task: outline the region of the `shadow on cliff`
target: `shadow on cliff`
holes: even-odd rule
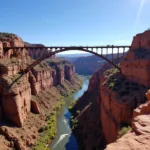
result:
[[[20,78],[24,76],[24,73],[20,73],[18,78],[15,79],[8,87],[9,90]]]
[[[16,128],[16,126],[10,121],[6,119],[4,119],[0,121],[0,127],[5,126],[9,127],[13,127]]]

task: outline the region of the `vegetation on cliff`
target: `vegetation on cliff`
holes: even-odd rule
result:
[[[57,127],[56,122],[57,124],[56,117],[57,113],[64,103],[63,97],[59,102],[58,101],[55,107],[54,106],[53,112],[49,113],[51,114],[46,117],[46,121],[47,125],[43,126],[39,129],[40,137],[33,148],[33,150],[49,150],[49,148],[46,148],[46,145],[50,143],[52,139],[53,140],[55,138],[57,131]]]
[[[130,130],[131,130],[131,126],[127,126],[129,127],[122,127],[120,131],[118,133],[118,138],[120,138],[124,135]]]
[[[110,68],[112,69],[107,70],[104,75],[105,75],[106,81],[102,84],[108,87],[113,91],[116,92],[119,97],[120,101],[122,98],[124,103],[129,102],[129,106],[132,102],[134,98],[138,96],[138,99],[141,101],[137,103],[144,103],[146,100],[147,99],[143,96],[145,92],[146,92],[149,87],[147,87],[143,85],[141,85],[135,82],[130,81],[117,70],[119,69],[114,68]],[[134,104],[136,105],[132,107],[134,107],[136,108],[138,104]],[[130,100],[128,97],[126,96],[130,96]],[[141,92],[138,92],[139,91]]]
[[[4,32],[0,32],[0,38],[6,39],[12,37],[13,36],[17,36],[15,34],[11,33]]]

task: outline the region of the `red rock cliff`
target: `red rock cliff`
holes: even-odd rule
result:
[[[0,63],[0,83],[1,81],[0,90],[0,119],[2,119],[6,118],[10,120],[15,124],[18,126],[22,126],[28,115],[30,111],[35,104],[33,105],[33,101],[31,101],[31,95],[36,95],[40,92],[47,89],[47,88],[51,88],[53,86],[62,85],[64,84],[66,80],[71,81],[75,74],[73,65],[69,62],[65,60],[61,60],[57,59],[53,60],[52,59],[48,59],[44,61],[33,69],[30,72],[23,76],[19,73],[21,70],[24,64],[31,62],[32,62],[32,58],[28,57],[28,53],[25,48],[22,52],[14,50],[10,50],[6,53],[4,55],[3,50],[3,46],[7,47],[12,46],[12,47],[16,46],[20,46],[20,47],[24,46],[24,43],[21,38],[13,34],[4,33],[0,33],[0,58],[1,56]],[[19,55],[23,56],[21,60]]]
[[[79,144],[79,149],[83,150],[100,149],[104,149],[106,143],[104,135],[102,128],[102,124],[100,107],[99,107],[101,103],[99,99],[100,99],[100,82],[101,84],[100,78],[106,70],[111,68],[112,67],[109,63],[105,63],[102,67],[102,68],[97,71],[90,79],[88,89],[83,95],[77,102],[73,107],[71,111],[75,115],[78,120],[78,125],[73,131],[76,137]],[[77,111],[80,111],[80,114],[77,113]]]
[[[125,135],[119,139],[114,143],[108,145],[106,149],[107,150],[114,150],[118,149],[118,145],[119,145],[119,149],[124,150],[133,150],[131,149],[138,150],[148,150],[150,147],[150,102],[149,98],[150,94],[149,93],[145,94],[147,95],[148,101],[144,104],[140,105],[137,109],[134,110],[133,117],[132,126],[132,130],[130,131]]]
[[[98,149],[103,148],[104,144],[108,144],[116,141],[118,137],[118,132],[125,126],[133,125],[133,133],[131,133],[126,136],[124,136],[115,143],[108,146],[108,149],[138,149],[138,144],[141,149],[148,149],[149,145],[149,114],[149,104],[142,104],[146,102],[145,96],[145,92],[147,91],[150,82],[149,77],[149,68],[150,64],[149,60],[150,54],[150,49],[149,45],[150,37],[150,31],[147,31],[142,34],[136,36],[133,41],[131,50],[127,54],[126,58],[121,62],[121,74],[115,69],[110,69],[106,72],[107,67],[103,67],[98,72],[94,74],[90,81],[88,90],[84,94],[77,102],[74,106],[72,110],[73,113],[78,120],[78,126],[74,130],[75,135],[76,135],[79,142],[79,149]],[[135,114],[136,116],[143,113],[147,116],[138,116],[136,119]],[[137,134],[141,134],[143,136],[138,137]],[[80,114],[76,113],[80,109]],[[97,109],[100,112],[97,115]],[[105,137],[106,143],[103,142]],[[140,145],[140,141],[144,142]],[[99,133],[96,129],[99,128]],[[98,133],[97,136],[93,133]],[[134,145],[130,144],[133,142]],[[125,145],[125,148],[122,147]],[[85,139],[82,137],[86,137]],[[140,107],[137,109],[135,108]]]
[[[143,85],[148,86],[150,85],[150,75],[149,77],[150,71],[150,31],[146,31],[143,33],[139,34],[134,37],[132,44],[131,49],[128,53],[124,61],[121,62],[121,70],[123,74],[124,75],[131,81],[133,81],[139,83]]]
[[[150,37],[150,31],[146,31],[145,33],[139,34],[135,37],[134,37],[131,48],[127,54],[126,58],[121,63],[121,68],[122,74],[116,73],[112,69],[107,75],[107,71],[104,76],[101,77],[101,82],[100,91],[101,95],[100,102],[100,110],[102,125],[102,129],[107,142],[108,143],[114,142],[117,138],[119,130],[121,130],[122,125],[125,124],[131,125],[132,124],[132,120],[133,114],[134,109],[146,101],[145,96],[144,96],[147,89],[149,85],[149,70],[150,62],[148,58],[150,57],[150,49],[149,45]]]

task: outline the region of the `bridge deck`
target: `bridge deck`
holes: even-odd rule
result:
[[[31,56],[34,60],[34,62],[26,67],[23,72],[26,73],[29,71],[38,64],[42,61],[48,58],[53,57],[51,56],[62,52],[73,50],[77,50],[91,53],[92,54],[96,55],[100,57],[108,62],[120,70],[119,66],[117,64],[118,61],[115,60],[119,59],[122,55],[124,58],[125,52],[127,52],[131,47],[126,45],[120,46],[122,45],[108,45],[106,46],[56,46],[40,47],[42,46],[37,47],[33,46],[17,47],[4,47],[4,53],[6,53],[10,50],[14,50],[18,52],[25,50],[27,51],[29,56]],[[110,57],[111,54],[111,59]]]

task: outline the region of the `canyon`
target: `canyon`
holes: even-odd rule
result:
[[[149,68],[150,62],[149,58],[150,42],[150,32],[149,30],[137,35],[133,39],[133,41],[130,49],[126,56],[119,61],[121,69],[121,74],[117,69],[113,68],[110,64],[106,63],[94,74],[90,80],[89,86],[87,91],[83,95],[76,103],[72,105],[71,112],[73,116],[72,126],[74,127],[73,121],[77,119],[77,123],[73,131],[79,144],[79,149],[83,150],[102,149],[113,150],[118,150],[145,149],[149,149],[150,145],[150,134],[149,123],[150,117],[149,96],[149,92],[146,91],[149,89]],[[121,131],[128,128],[125,135],[118,136]]]
[[[81,97],[70,106],[69,109],[72,114],[71,121],[72,130],[77,140],[79,149],[84,150],[126,150],[141,149],[145,150],[149,149],[150,145],[150,93],[149,89],[150,85],[149,71],[150,65],[150,31],[148,30],[143,33],[137,34],[133,39],[131,48],[125,56],[115,60],[121,69],[113,68],[111,64],[107,63],[101,64],[98,69],[90,79],[88,88]],[[75,72],[76,69],[72,63],[62,58],[52,57],[43,61],[26,74],[19,73],[26,67],[42,54],[37,54],[35,50],[39,45],[43,47],[45,45],[37,44],[32,44],[25,42],[19,37],[13,34],[1,33],[0,36],[0,93],[0,150],[11,150],[15,148],[18,150],[43,150],[41,149],[48,150],[45,146],[47,144],[54,138],[56,133],[51,132],[47,134],[54,134],[50,141],[48,141],[48,137],[42,139],[44,146],[39,144],[37,141],[49,130],[44,128],[49,128],[46,123],[47,118],[52,118],[52,116],[56,114],[57,104],[61,102],[64,98],[80,88],[83,80],[77,76]],[[31,52],[23,50],[22,52],[14,50],[4,51],[3,47],[18,46],[29,46],[29,45],[34,47]],[[51,128],[55,131],[56,125],[56,118],[51,120],[55,126]],[[83,60],[77,63],[80,67]],[[87,56],[93,59],[94,56]],[[90,67],[87,62],[86,66]],[[96,63],[96,68],[98,67]]]
[[[2,138],[0,146],[0,150],[13,149],[24,150],[31,149],[35,143],[38,139],[40,135],[38,131],[40,127],[44,126],[46,124],[45,120],[48,115],[52,112],[58,102],[63,99],[62,95],[66,96],[73,92],[81,87],[82,81],[76,74],[74,70],[72,63],[66,60],[56,58],[56,60],[54,56],[42,62],[29,72],[26,74],[20,74],[21,70],[34,60],[35,52],[32,48],[32,56],[25,50],[22,51],[12,50],[11,49],[5,53],[2,47],[19,47],[27,45],[21,38],[14,34],[0,33],[0,56],[1,54],[0,63],[0,120],[0,133],[2,134]],[[39,44],[33,44],[34,46]]]

